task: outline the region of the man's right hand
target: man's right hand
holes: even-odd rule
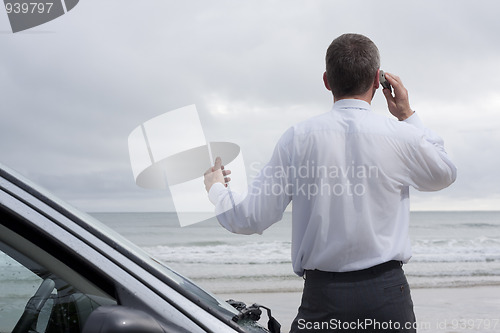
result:
[[[383,89],[383,93],[387,101],[389,112],[401,121],[406,119],[410,117],[414,112],[411,108],[409,102],[408,91],[404,86],[401,80],[398,76],[389,73],[385,73],[385,76],[388,82],[390,83],[394,90],[394,97],[389,89]]]
[[[208,193],[212,185],[218,182],[223,184],[227,187],[226,183],[230,181],[230,177],[225,177],[232,173],[230,170],[225,170],[220,157],[217,157],[215,160],[214,166],[210,168],[205,172],[204,177],[204,181],[206,190]]]

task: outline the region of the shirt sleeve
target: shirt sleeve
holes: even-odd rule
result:
[[[278,142],[274,150],[271,160],[264,166],[256,177],[251,183],[246,193],[239,193],[232,191],[220,183],[214,184],[209,191],[209,199],[215,206],[215,213],[220,224],[229,231],[240,234],[252,234],[256,233],[260,234],[271,225],[281,220],[284,211],[292,198],[291,182],[286,171],[290,163],[290,159],[289,144],[293,138],[293,130],[289,129],[281,138]]]
[[[442,138],[432,131],[425,127],[418,115],[415,113],[404,121],[419,129],[420,134],[410,150],[409,167],[409,171],[410,185],[420,191],[436,191],[447,187],[455,181],[457,176],[457,168],[450,159],[444,148],[444,142]]]

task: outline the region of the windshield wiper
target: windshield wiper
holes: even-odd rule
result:
[[[232,320],[236,322],[246,320],[250,320],[256,322],[261,318],[262,312],[261,308],[266,310],[269,319],[268,322],[268,330],[272,333],[280,333],[281,326],[279,322],[272,316],[271,309],[265,306],[255,303],[248,308],[244,302],[236,301],[231,299],[225,302],[228,303],[239,311],[239,314],[234,316]]]

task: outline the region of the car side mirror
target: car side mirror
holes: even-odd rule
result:
[[[114,306],[102,306],[93,311],[89,316],[81,333],[134,333],[138,332],[149,333],[166,333],[160,325],[152,316],[140,310],[122,306],[112,305]]]

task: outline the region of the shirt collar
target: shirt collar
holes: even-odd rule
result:
[[[370,111],[371,109],[371,105],[365,101],[357,99],[341,99],[334,103],[333,108],[334,109],[341,110],[352,109],[356,109]]]

